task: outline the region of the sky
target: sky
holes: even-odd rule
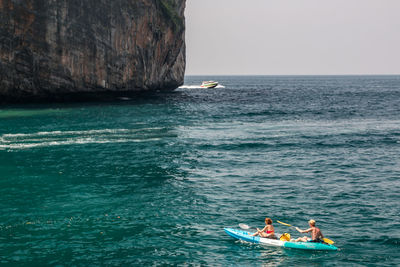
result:
[[[187,60],[186,75],[337,75],[368,74],[400,74],[400,0],[246,0],[187,0],[185,13],[186,21],[186,56]]]

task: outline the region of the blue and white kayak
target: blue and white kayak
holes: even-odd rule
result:
[[[284,241],[266,238],[264,238],[257,236],[251,236],[251,233],[241,230],[229,228],[224,228],[225,232],[229,235],[237,239],[253,243],[264,245],[282,247],[286,248],[290,248],[306,250],[321,250],[336,251],[338,248],[332,245],[323,243],[307,242],[296,242]]]

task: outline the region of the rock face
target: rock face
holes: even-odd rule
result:
[[[49,98],[71,94],[113,92],[127,92],[160,89],[174,89],[183,83],[185,64],[185,42],[184,37],[185,27],[184,16],[185,0],[0,0],[0,100],[10,99]]]

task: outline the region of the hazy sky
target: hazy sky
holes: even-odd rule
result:
[[[186,13],[187,75],[200,74],[262,74],[268,75],[285,74],[400,74],[400,0],[245,0],[187,0]]]

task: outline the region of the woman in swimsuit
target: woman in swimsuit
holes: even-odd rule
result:
[[[261,237],[266,238],[277,239],[274,232],[274,228],[272,225],[272,221],[270,218],[266,218],[265,221],[266,226],[261,230],[258,227],[256,233],[252,234],[252,236],[257,236],[257,235]]]
[[[317,242],[321,243],[324,237],[320,229],[316,227],[315,226],[315,220],[311,220],[307,223],[309,223],[310,228],[306,230],[302,230],[297,227],[295,229],[301,233],[307,233],[311,232],[311,239],[306,236],[302,237],[296,239],[295,242]]]

